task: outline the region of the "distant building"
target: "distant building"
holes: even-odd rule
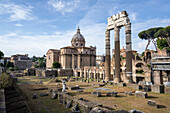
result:
[[[81,33],[80,34],[80,30],[78,27],[77,32],[72,38],[71,42],[71,46],[63,47],[59,50],[51,49],[49,49],[46,55],[47,55],[47,63],[46,61],[47,68],[51,68],[54,61],[58,61],[58,59],[60,63],[62,68],[65,69],[83,69],[85,65],[86,66],[96,66],[96,47],[91,47],[93,46],[87,47],[85,45],[85,39]]]
[[[52,68],[52,65],[54,61],[58,61],[59,63],[60,51],[61,50],[53,49],[49,49],[47,53],[45,54],[47,55],[46,58],[46,67],[48,68]]]
[[[1,62],[4,66],[5,62],[7,62],[11,60],[11,58],[9,57],[2,57],[4,58],[0,59],[0,64]]]
[[[97,55],[96,58],[96,66],[101,66],[99,65],[103,62],[105,62],[105,56],[103,55]]]
[[[28,69],[26,68],[31,68],[32,66],[32,60],[29,59],[28,54],[23,55],[19,54],[15,54],[17,55],[12,55],[11,58],[11,62],[13,62],[14,66],[14,67],[18,67],[19,70]]]

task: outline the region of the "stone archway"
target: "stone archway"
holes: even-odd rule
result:
[[[132,79],[132,58],[131,41],[131,25],[130,20],[126,11],[123,11],[119,13],[110,17],[107,19],[108,23],[107,28],[105,34],[106,38],[105,39],[105,54],[106,52],[105,61],[105,67],[106,71],[105,77],[105,81],[110,81],[111,76],[110,75],[110,31],[113,30],[114,30],[115,38],[115,77],[114,82],[119,82],[121,81],[120,74],[120,40],[119,36],[120,28],[123,26],[125,26],[126,42],[126,73],[127,81],[125,82],[133,82]]]

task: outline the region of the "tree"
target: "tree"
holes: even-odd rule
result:
[[[35,56],[33,56],[32,61],[33,62],[37,61],[37,57]]]
[[[4,56],[4,54],[1,50],[0,52],[0,58],[1,60]]]
[[[14,67],[14,66],[13,62],[8,61],[6,65],[6,68],[13,67]]]
[[[46,63],[42,61],[39,62],[39,67],[41,68],[45,68],[46,67]]]
[[[144,56],[144,52],[143,51],[141,55]]]
[[[161,51],[164,47],[168,47],[168,43],[167,43],[166,39],[157,39],[157,46]]]
[[[53,68],[60,68],[61,66],[59,62],[55,61],[54,61],[52,65]]]
[[[166,27],[157,31],[154,36],[156,37],[165,38],[168,44],[169,47],[170,45],[170,26]]]
[[[151,41],[154,45],[157,52],[157,48],[156,41],[155,39],[158,37],[155,37],[155,33],[159,30],[164,28],[160,27],[156,27],[158,28],[151,28],[147,30],[145,30],[141,32],[138,34],[139,38],[143,39],[141,40],[145,39],[143,40],[148,40],[148,41],[147,45],[145,49],[146,51]]]

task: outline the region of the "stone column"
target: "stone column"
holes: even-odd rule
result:
[[[94,71],[94,79],[96,80],[97,79],[96,74],[96,68]]]
[[[119,27],[115,27],[114,30],[115,34],[114,32],[115,38],[115,77],[114,82],[118,83],[119,81],[120,83],[120,41],[119,36],[120,28]]]
[[[126,39],[126,74],[128,81],[126,81],[132,83],[133,82],[132,75],[132,56],[131,41],[131,24],[129,21],[129,23],[125,25]]]
[[[106,30],[105,35],[106,39],[105,37],[105,54],[106,52],[105,57],[105,70],[106,74],[105,72],[105,78],[102,78],[106,80],[104,81],[109,81],[110,79],[110,31],[108,30]]]
[[[99,69],[97,69],[97,82],[99,82]]]
[[[163,84],[163,79],[161,71],[153,71],[154,79],[154,84],[160,85]]]
[[[80,69],[80,78],[84,77],[83,76],[83,71],[84,70]]]
[[[75,67],[75,58],[74,60],[75,55],[73,53],[72,55],[72,69],[76,68]]]
[[[84,77],[87,78],[86,75],[86,69],[84,67]]]

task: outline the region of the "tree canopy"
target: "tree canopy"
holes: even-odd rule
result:
[[[3,56],[4,58],[4,54],[1,50],[0,53],[0,58],[1,60]]]
[[[156,28],[152,28],[142,31],[138,34],[139,38],[143,39],[141,40],[145,39],[143,40],[148,40],[148,43],[145,49],[146,51],[151,41],[154,45],[157,52],[156,40],[153,39],[159,38],[155,36],[155,33],[160,30],[164,28],[162,27],[158,27]]]
[[[166,39],[162,38],[164,39],[157,39],[157,47],[161,50],[166,47],[168,47],[168,43],[167,43]]]
[[[60,68],[61,66],[59,62],[55,61],[54,61],[52,65],[53,68]]]
[[[170,46],[170,26],[166,27],[157,31],[154,35],[156,37],[158,37],[166,39],[168,46]]]

